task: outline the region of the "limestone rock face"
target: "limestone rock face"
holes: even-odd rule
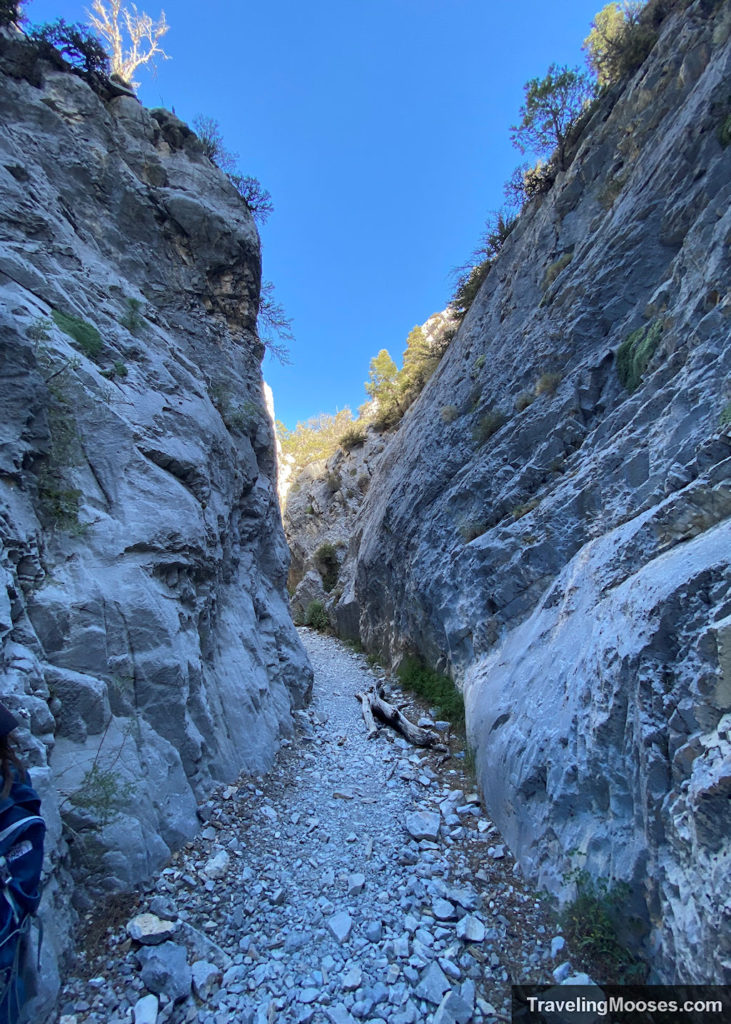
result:
[[[260,281],[259,238],[250,213],[224,175],[208,161],[192,131],[167,111],[145,111],[133,97],[102,98],[79,78],[22,56],[23,43],[0,37],[0,215],[4,226],[0,251],[0,538],[1,697],[24,724],[22,736],[49,823],[49,899],[56,902],[43,948],[52,959],[68,881],[59,810],[75,834],[71,857],[86,880],[75,901],[83,907],[87,890],[124,888],[149,874],[197,828],[196,798],[218,781],[266,768],[311,684],[311,671],[289,617],[285,586],[288,556],[277,505],[273,433],[264,403],[256,322]]]
[[[353,526],[389,438],[370,428],[366,433],[364,443],[346,451],[339,449],[330,459],[312,463],[301,472],[287,492],[283,520],[291,555],[289,578],[292,612],[296,620],[303,620],[311,601],[320,601],[326,609],[333,625],[343,637],[355,638],[359,635],[357,616],[349,623],[347,595],[352,592],[354,566],[357,558],[357,551],[353,546]],[[324,545],[332,545],[339,566],[331,579],[327,578],[327,567],[317,555]]]
[[[558,893],[563,872],[575,865],[631,884],[630,919],[635,912],[660,980],[731,981],[729,775],[731,690],[731,439],[729,435],[729,262],[731,147],[723,145],[730,63],[728,6],[698,3],[669,17],[649,58],[632,79],[599,101],[568,170],[524,211],[441,364],[385,449],[347,539],[353,560],[339,608],[368,648],[395,661],[412,650],[449,673],[464,688],[469,730],[488,809],[526,871]]]

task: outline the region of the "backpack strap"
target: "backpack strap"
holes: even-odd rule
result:
[[[0,832],[0,844],[10,837],[17,831],[24,830],[26,826],[34,824],[43,824],[45,827],[45,821],[41,816],[29,815],[19,820],[8,826]]]

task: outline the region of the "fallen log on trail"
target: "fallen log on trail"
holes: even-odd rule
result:
[[[371,739],[378,734],[378,727],[375,721],[375,716],[393,728],[415,746],[432,748],[444,750],[444,746],[439,744],[437,735],[410,722],[397,707],[387,702],[377,690],[373,689],[356,694],[356,698],[361,702],[362,712],[368,731],[367,738]]]

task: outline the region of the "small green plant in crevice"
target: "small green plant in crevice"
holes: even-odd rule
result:
[[[659,344],[663,331],[663,326],[660,321],[655,320],[628,334],[617,350],[616,361],[617,372],[621,383],[630,393],[634,392],[640,385],[644,373]]]
[[[554,372],[547,372],[542,374],[538,379],[535,386],[535,395],[538,396],[544,394],[550,396],[554,395],[562,379],[561,374]]]
[[[229,406],[222,414],[222,418],[229,431],[237,431],[251,436],[256,430],[261,420],[261,411],[258,405],[249,399],[235,406]]]
[[[342,488],[342,479],[339,473],[335,471],[328,471],[325,476],[325,482],[330,493],[333,494]]]
[[[548,266],[545,272],[541,288],[545,291],[551,286],[561,272],[569,265],[573,258],[573,252],[566,252],[555,261]]]
[[[338,579],[340,566],[335,547],[332,543],[324,542],[316,551],[314,555],[314,564],[322,579],[323,587],[326,592],[332,591],[336,584]]]
[[[498,431],[503,426],[506,421],[506,416],[500,410],[494,409],[489,409],[480,416],[480,417],[472,432],[473,439],[480,444],[484,443]]]
[[[458,410],[456,405],[450,404],[440,408],[440,418],[444,424],[451,424],[458,416]]]
[[[465,714],[463,697],[450,678],[427,667],[419,658],[412,656],[404,659],[398,669],[398,676],[401,686],[425,698],[431,705],[435,705],[443,716],[459,729],[464,730]]]
[[[459,533],[465,543],[469,543],[485,533],[489,527],[484,520],[468,520],[460,524],[459,529]]]
[[[126,311],[119,321],[121,325],[134,335],[137,335],[145,325],[144,315],[141,312],[142,306],[142,302],[135,298],[130,297],[126,299]]]
[[[728,113],[718,126],[717,131],[717,138],[722,147],[725,148],[731,143],[731,113]]]
[[[307,605],[304,615],[304,625],[324,633],[330,629],[330,624],[328,616],[322,601],[313,600]]]
[[[721,413],[719,417],[719,425],[723,427],[731,425],[731,399],[725,406]]]
[[[79,788],[71,797],[71,802],[75,805],[91,812],[97,820],[98,826],[103,827],[117,818],[120,814],[119,805],[129,801],[134,791],[134,784],[129,782],[120,783],[119,774],[111,768],[103,768],[96,761],[85,774]]]
[[[473,364],[471,371],[471,375],[472,379],[476,379],[478,375],[480,370],[484,367],[486,361],[486,357],[484,353],[476,358]]]
[[[41,514],[44,519],[49,520],[60,529],[72,533],[81,532],[81,525],[79,519],[79,505],[82,492],[78,489],[66,486],[48,469],[39,474],[38,493]]]
[[[600,205],[606,210],[610,210],[623,190],[631,174],[628,170],[616,174],[609,178],[600,193],[598,197]]]
[[[515,401],[515,407],[516,411],[521,412],[530,406],[535,399],[535,395],[529,392],[521,392],[517,397]]]
[[[27,328],[26,333],[30,340],[38,344],[38,343],[50,340],[50,334],[53,325],[51,320],[45,317],[39,317]]]
[[[112,380],[116,378],[124,378],[128,376],[128,370],[126,364],[122,361],[116,361],[111,368],[101,371],[101,375],[106,378]]]
[[[465,772],[473,781],[476,781],[477,775],[476,750],[472,745],[466,744],[464,752],[464,759],[463,763]]]
[[[621,936],[629,918],[628,906],[632,888],[624,881],[611,882],[604,878],[593,878],[585,868],[576,868],[564,875],[564,882],[575,886],[575,896],[561,911],[559,919],[570,948],[590,971],[607,980],[626,981],[641,981],[644,969],[627,947]]]
[[[511,513],[514,520],[520,519],[536,508],[540,503],[539,499],[534,498],[514,508]]]
[[[59,329],[72,338],[83,353],[90,358],[96,360],[102,351],[103,343],[101,336],[96,327],[72,315],[64,313],[58,310],[52,310],[52,317]]]

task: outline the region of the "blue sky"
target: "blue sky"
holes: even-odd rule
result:
[[[230,0],[175,0],[164,5],[170,27],[164,46],[173,59],[159,64],[156,78],[141,70],[139,97],[145,105],[173,108],[186,121],[201,113],[218,119],[227,148],[239,154],[242,173],[255,175],[272,194],[275,211],[262,230],[264,277],[275,282],[276,296],[292,319],[295,336],[288,367],[266,357],[263,372],[274,391],[277,416],[290,427],[314,414],[363,403],[370,358],[385,346],[399,364],[409,329],[446,305],[452,290],[451,269],[465,262],[478,240],[487,214],[501,205],[503,184],[522,157],[510,144],[510,125],[516,121],[526,79],[544,75],[550,63],[584,64],[581,44],[603,0],[364,0],[269,0],[265,2]],[[33,0],[24,9],[33,23],[60,17],[84,22],[87,3]],[[139,0],[137,6],[156,17],[160,6]]]

